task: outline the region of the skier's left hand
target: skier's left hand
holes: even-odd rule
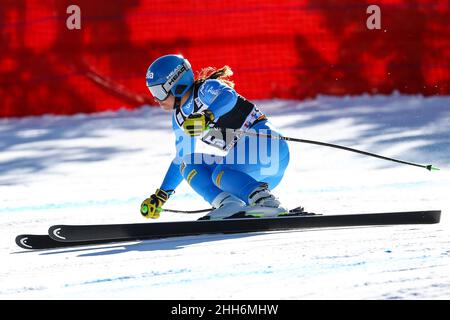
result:
[[[183,128],[186,133],[190,136],[197,136],[201,135],[204,131],[208,129],[210,123],[214,120],[214,116],[212,112],[208,110],[206,110],[200,113],[194,113],[188,116],[185,120],[183,124]]]
[[[145,217],[146,218],[156,219],[160,217],[160,213],[162,209],[163,204],[167,201],[169,197],[169,193],[161,189],[157,189],[156,192],[142,202],[140,210],[141,215]]]

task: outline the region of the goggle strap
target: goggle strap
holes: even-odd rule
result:
[[[173,77],[172,75],[172,78],[168,79],[164,84],[149,86],[149,90],[152,87],[157,87],[159,86],[161,90],[157,90],[161,92],[160,93],[164,92],[165,96],[163,99],[160,99],[163,97],[158,97],[159,93],[155,92],[155,95],[152,90],[150,90],[152,94],[153,95],[158,99],[160,100],[164,100],[169,94],[171,90],[176,83],[174,80],[172,84],[168,84],[172,81]],[[178,74],[176,79],[178,79],[191,69],[191,68],[190,64],[186,61],[184,61],[182,65],[183,70],[182,73]],[[178,85],[175,89],[175,94],[180,94],[185,90],[187,86],[185,85]]]
[[[169,84],[173,78],[173,77],[169,79],[163,84],[163,89],[167,91],[165,92],[169,92],[172,88],[175,85],[176,81],[172,81],[174,82],[170,85]],[[177,79],[180,78],[187,72],[191,69],[190,65],[184,61],[181,67],[185,69],[178,75],[177,74]]]

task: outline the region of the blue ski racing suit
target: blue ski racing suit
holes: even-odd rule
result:
[[[274,188],[280,183],[289,162],[289,151],[287,143],[283,140],[273,139],[265,135],[280,136],[264,114],[252,103],[241,96],[232,88],[219,80],[213,79],[207,79],[195,84],[186,102],[173,110],[172,119],[173,131],[175,135],[176,154],[168,169],[160,189],[168,191],[175,190],[184,178],[194,190],[208,202],[212,203],[216,196],[225,191],[238,197],[248,204],[248,197],[251,192],[262,183],[267,183],[270,190]],[[207,109],[214,114],[214,121],[209,125],[209,129],[200,137],[191,137],[183,131],[183,123],[188,116],[194,113],[202,112]],[[195,153],[196,142],[198,138],[202,141],[221,150],[224,155],[217,155],[202,153]]]

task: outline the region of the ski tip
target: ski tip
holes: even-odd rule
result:
[[[61,225],[54,225],[50,227],[48,231],[48,235],[54,240],[59,241],[66,241],[66,237],[62,234],[61,233],[61,229],[65,226]]]
[[[439,171],[440,169],[432,165],[427,165],[426,168],[427,169],[430,171],[434,171],[432,170],[436,171]]]
[[[17,235],[15,239],[15,243],[20,247],[26,249],[28,249],[32,247],[28,245],[27,246],[26,242],[28,238],[26,235]]]

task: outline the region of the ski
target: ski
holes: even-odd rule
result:
[[[15,240],[16,244],[20,247],[24,249],[36,250],[43,249],[49,249],[69,247],[89,245],[104,244],[113,242],[108,240],[96,241],[83,241],[67,242],[63,242],[57,241],[51,238],[48,234],[44,235],[27,234],[23,234],[17,236]]]
[[[338,215],[312,215],[286,216],[274,218],[256,218],[189,221],[122,224],[90,225],[54,225],[49,228],[49,236],[54,240],[66,243],[85,241],[126,241],[207,234],[224,233],[239,233],[265,231],[310,228],[343,227],[406,224],[431,224],[440,222],[441,210],[421,211]]]
[[[43,249],[57,247],[65,244],[54,240],[47,235],[21,234],[23,235],[18,235],[15,240],[16,244],[20,247],[24,249]]]

